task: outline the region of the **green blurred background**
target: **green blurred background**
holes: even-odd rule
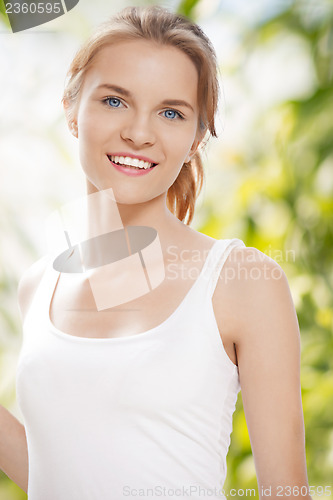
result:
[[[306,435],[306,450],[309,484],[318,487],[316,498],[331,498],[320,494],[320,487],[333,486],[333,133],[333,2],[324,0],[256,1],[191,0],[180,2],[121,2],[110,4],[102,0],[92,3],[81,0],[77,7],[63,17],[22,33],[12,34],[2,8],[0,27],[0,110],[0,176],[0,402],[22,421],[15,394],[15,370],[22,339],[21,323],[17,303],[17,283],[23,271],[45,252],[43,225],[47,216],[63,203],[84,193],[85,187],[79,164],[75,141],[68,133],[60,104],[61,94],[67,67],[78,46],[105,17],[127,5],[157,3],[187,15],[198,23],[211,39],[218,54],[223,92],[218,121],[219,138],[208,143],[204,157],[206,178],[192,227],[214,238],[240,238],[249,246],[256,247],[278,262],[287,275],[298,317],[301,333],[301,382]],[[240,393],[237,404],[227,464],[228,472],[225,489],[257,488],[255,471]],[[0,473],[0,498],[6,500],[26,499],[26,494],[4,475]]]

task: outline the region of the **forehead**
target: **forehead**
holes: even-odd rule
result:
[[[168,94],[168,97],[192,99],[192,103],[196,104],[197,94],[198,76],[196,67],[188,55],[176,47],[161,45],[148,41],[140,40],[131,40],[104,46],[95,56],[85,76],[84,87],[92,90],[102,83],[115,83],[127,88],[135,93],[139,93],[144,90],[154,95]]]

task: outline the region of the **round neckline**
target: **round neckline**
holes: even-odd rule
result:
[[[55,281],[52,278],[52,285],[50,288],[50,293],[47,294],[47,303],[46,312],[48,328],[51,332],[64,339],[75,342],[94,343],[115,343],[119,342],[132,341],[137,338],[149,336],[162,328],[167,324],[173,320],[181,310],[189,297],[193,292],[196,287],[198,282],[200,282],[209,263],[212,258],[216,248],[221,240],[216,240],[210,248],[206,258],[197,278],[174,311],[163,321],[157,325],[143,332],[122,337],[102,337],[98,338],[92,337],[85,337],[72,335],[61,330],[52,323],[50,316],[50,309],[53,296],[59,277],[61,273],[53,268],[53,256],[50,260],[48,267],[52,275],[58,275]]]

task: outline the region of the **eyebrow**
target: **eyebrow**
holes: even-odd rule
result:
[[[122,87],[111,84],[100,84],[97,88],[97,90],[102,89],[106,89],[114,91],[127,97],[133,98],[131,97],[133,97],[130,91]],[[190,110],[194,112],[193,108],[187,101],[178,99],[167,99],[163,101],[162,100],[161,104],[166,105],[177,106],[181,106],[189,108]]]

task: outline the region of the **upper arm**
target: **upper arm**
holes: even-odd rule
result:
[[[300,335],[297,317],[286,276],[281,267],[273,260],[255,248],[243,248],[237,251],[237,257],[231,264],[239,279],[233,280],[227,285],[232,309],[231,314],[234,319],[234,333],[243,405],[257,474],[258,484],[272,487],[272,499],[276,496],[278,486],[307,486],[304,427],[300,381]]]
[[[35,262],[24,271],[19,280],[17,290],[17,299],[22,321],[23,322],[30,305],[35,292],[41,280],[46,267],[47,259],[46,255]]]

